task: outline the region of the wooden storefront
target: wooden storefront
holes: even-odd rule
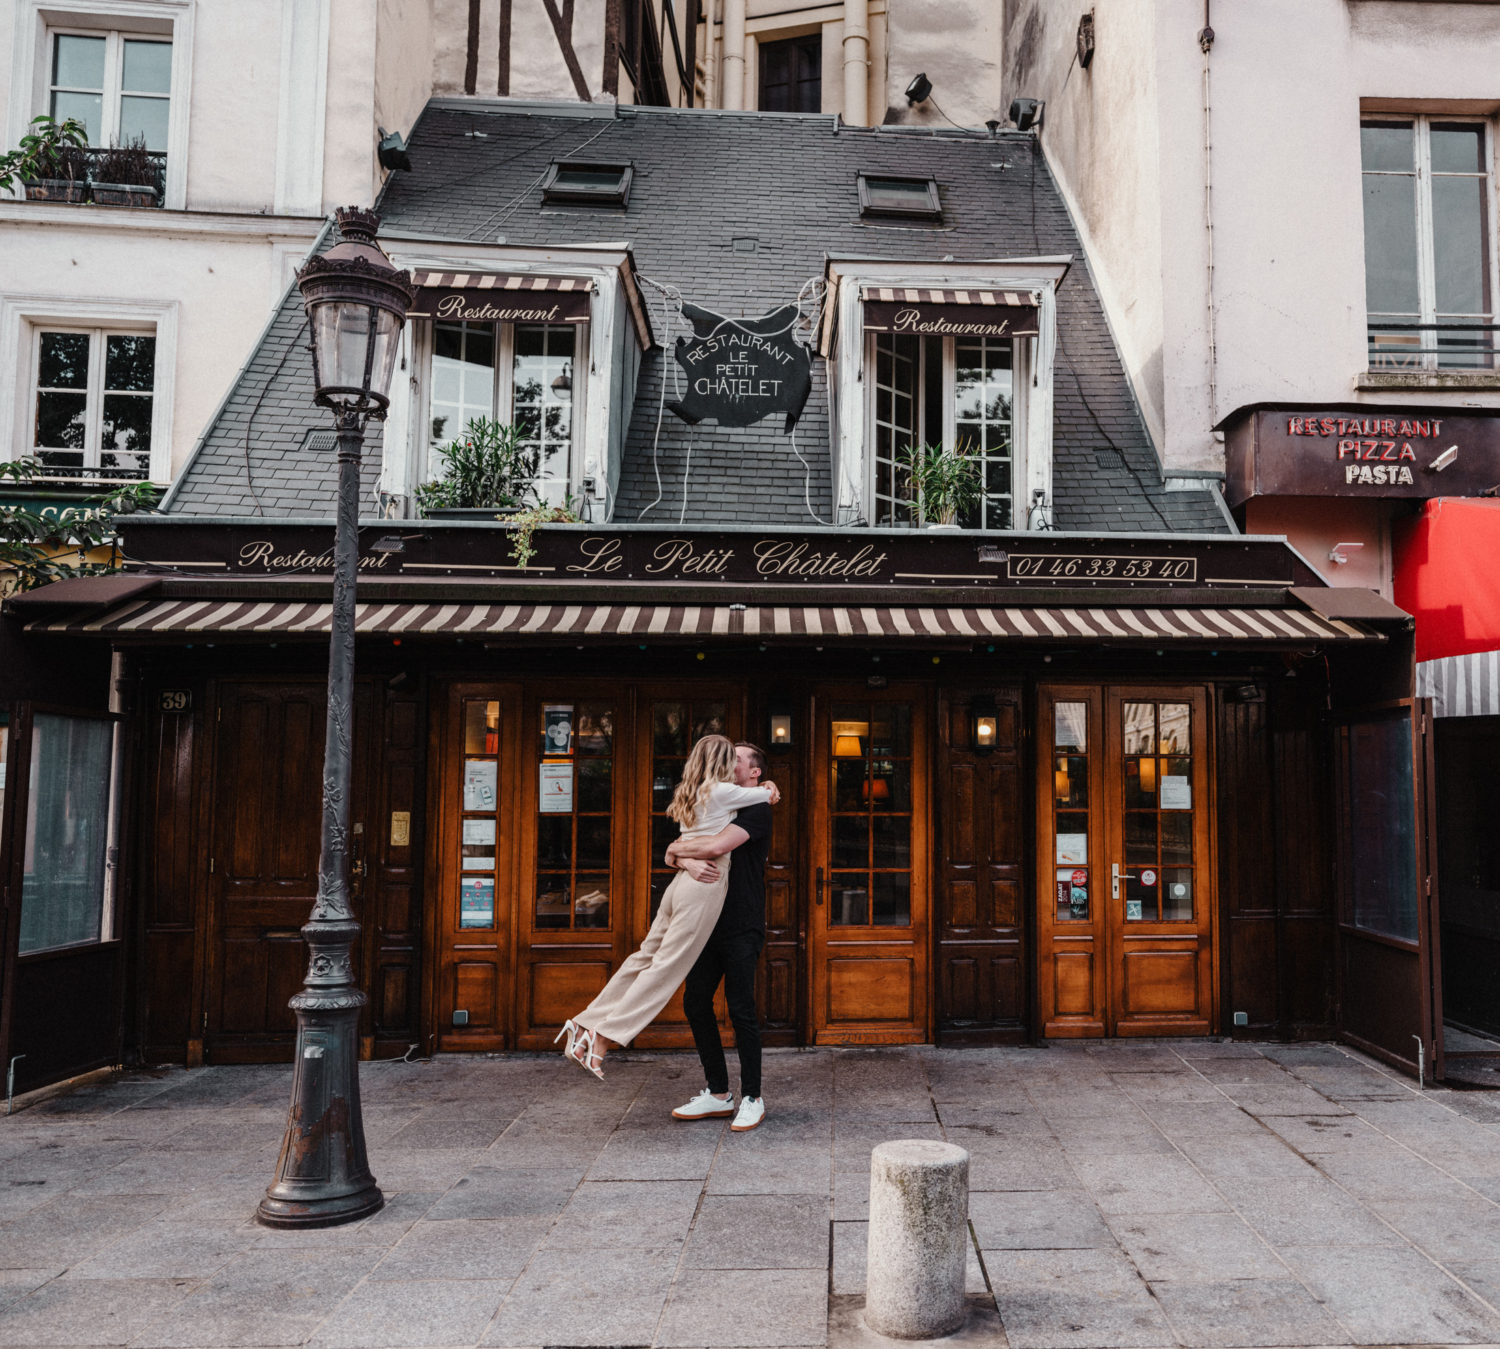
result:
[[[692,741],[711,730],[765,745],[781,792],[767,874],[768,935],[757,992],[768,1045],[989,1044],[1105,1036],[1318,1037],[1343,1032],[1393,1056],[1424,996],[1413,960],[1414,991],[1378,1025],[1352,1025],[1375,942],[1340,919],[1340,716],[1354,717],[1375,668],[1396,692],[1404,657],[1394,628],[1324,617],[1288,598],[1304,578],[1269,544],[1262,562],[1285,568],[1250,597],[1205,588],[1143,593],[933,592],[800,589],[796,609],[748,585],[698,595],[644,586],[621,598],[600,589],[521,593],[364,580],[356,717],[355,872],[366,1056],[543,1049],[644,936],[667,880],[660,856],[675,830],[663,812]],[[316,795],[325,715],[318,582],[267,578],[231,585],[172,582],[123,610],[39,619],[71,634],[89,623],[125,656],[134,706],[131,958],[124,1036],[144,1060],[222,1063],[285,1059],[295,1027],[286,1005],[303,974],[300,930],[316,890]],[[679,998],[637,1042],[643,1048],[690,1047]]]

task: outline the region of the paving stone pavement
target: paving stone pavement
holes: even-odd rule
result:
[[[672,1122],[668,1112],[700,1087],[695,1058],[666,1052],[613,1055],[602,1085],[554,1056],[507,1055],[362,1065],[370,1161],[389,1201],[381,1213],[350,1227],[298,1233],[259,1228],[250,1216],[271,1175],[286,1111],[288,1067],[130,1070],[39,1100],[0,1122],[0,1345],[360,1349],[445,1346],[621,1346],[872,1349],[878,1340],[861,1323],[870,1148],[892,1137],[946,1138],[971,1152],[970,1326],[952,1343],[1043,1349],[1177,1346],[1500,1345],[1500,1093],[1425,1090],[1347,1048],[1165,1040],[1004,1049],[783,1050],[766,1056],[767,1123],[739,1136],[724,1121]]]

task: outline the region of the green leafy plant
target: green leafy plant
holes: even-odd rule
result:
[[[951,525],[958,516],[976,505],[981,497],[981,462],[978,456],[961,450],[947,451],[940,445],[910,446],[897,454],[897,467],[922,517],[929,522]]]
[[[100,158],[92,176],[97,183],[115,185],[154,186],[157,168],[154,159],[148,150],[144,136],[139,136],[111,146]]]
[[[580,517],[573,508],[570,494],[563,506],[550,506],[544,503],[539,503],[514,515],[500,517],[514,534],[511,544],[512,555],[518,567],[525,568],[535,553],[532,533],[541,525],[557,523],[580,523]]]
[[[108,574],[120,570],[112,550],[110,563],[89,562],[88,553],[115,543],[114,517],[154,507],[158,490],[148,481],[123,482],[105,496],[92,498],[54,514],[34,511],[20,504],[0,499],[0,594],[31,590],[55,581],[84,576]],[[46,480],[36,478],[36,460],[27,459],[0,464],[0,480],[34,486],[46,486]]]
[[[83,173],[58,172],[60,166],[86,162],[84,153],[88,145],[86,127],[71,118],[60,123],[48,116],[42,115],[32,119],[31,125],[35,130],[22,137],[16,149],[0,156],[0,189],[12,190],[18,185],[49,177],[83,177]]]
[[[435,451],[444,461],[444,479],[420,485],[415,493],[418,505],[425,510],[448,508],[512,508],[523,505],[528,497],[537,502],[534,483],[540,466],[540,446],[522,444],[523,427],[477,418],[469,423],[467,433]]]

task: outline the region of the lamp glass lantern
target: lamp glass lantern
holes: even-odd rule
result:
[[[326,253],[310,259],[297,277],[310,325],[317,402],[341,413],[359,413],[383,420],[396,359],[399,335],[415,292],[409,273],[396,268],[375,240],[380,217],[372,211],[346,209],[336,212],[342,240]]]
[[[974,697],[970,703],[971,744],[975,752],[985,754],[993,752],[998,740],[998,710],[993,695],[981,694]]]
[[[769,718],[769,749],[774,753],[787,753],[793,744],[793,717],[790,703],[780,700],[770,702],[767,709]]]

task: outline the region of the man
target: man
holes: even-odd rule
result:
[[[755,1004],[755,973],[765,936],[765,899],[764,880],[772,823],[770,805],[755,805],[739,811],[734,822],[709,838],[679,839],[667,849],[667,865],[684,868],[695,880],[713,882],[720,874],[714,860],[729,854],[728,886],[723,909],[711,937],[685,980],[684,1007],[708,1082],[705,1091],[672,1113],[675,1118],[689,1120],[735,1116],[731,1129],[739,1133],[757,1128],[766,1114],[761,1093],[761,1044]],[[725,1057],[713,1005],[714,995],[722,981],[735,1035],[741,1075],[741,1104],[735,1113]],[[746,787],[757,786],[766,769],[765,753],[752,743],[737,743],[734,783]]]

